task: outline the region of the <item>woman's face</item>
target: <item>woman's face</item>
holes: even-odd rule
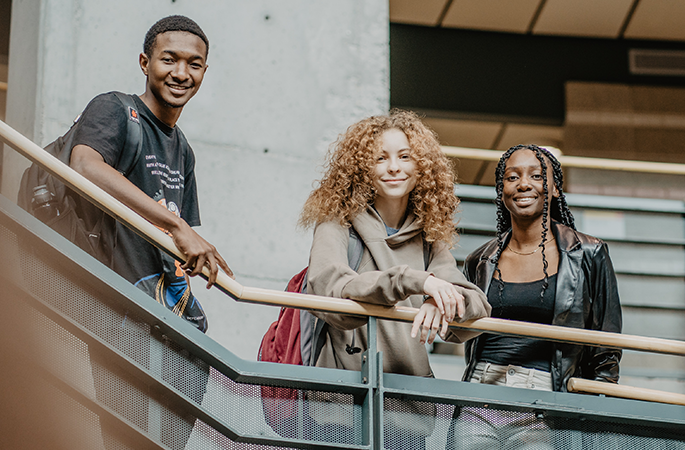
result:
[[[545,198],[542,169],[534,151],[526,149],[522,149],[514,152],[507,161],[503,178],[503,190],[502,199],[507,210],[511,213],[512,221],[531,219],[537,219],[542,216]],[[553,197],[558,197],[559,193],[553,182],[553,173],[550,161],[546,159],[549,200]]]
[[[416,163],[413,158],[407,137],[403,131],[393,128],[385,131],[381,136],[381,148],[376,160],[376,164],[373,170],[373,184],[376,191],[377,200],[393,201],[398,200],[407,201],[417,182]]]

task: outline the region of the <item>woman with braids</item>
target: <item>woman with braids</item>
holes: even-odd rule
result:
[[[476,250],[466,258],[464,270],[467,279],[477,285],[485,292],[492,307],[493,317],[570,327],[617,332],[621,331],[622,319],[616,280],[606,244],[598,239],[576,231],[573,216],[566,203],[563,191],[563,177],[560,163],[548,150],[534,145],[518,145],[503,153],[496,170],[497,237]],[[616,383],[619,377],[620,350],[566,344],[528,338],[489,334],[482,335],[466,343],[466,368],[464,381],[552,391],[566,391],[568,378],[577,377]],[[531,414],[513,418],[498,417],[497,412],[463,407],[451,437],[459,442],[452,448],[467,449],[514,448],[547,449],[548,427]]]
[[[398,305],[420,309],[413,323],[378,320],[378,350],[383,352],[384,372],[433,377],[424,343],[433,341],[437,332],[445,339],[463,341],[478,334],[467,331],[448,331],[447,324],[456,318],[460,321],[488,316],[491,308],[481,290],[465,280],[449,250],[456,235],[453,217],[459,201],[454,194],[453,172],[434,134],[412,112],[394,111],[389,115],[370,117],[350,126],[329,151],[324,176],[305,204],[300,222],[304,226],[315,226],[309,266],[307,292],[389,306]],[[366,318],[324,313],[314,313],[330,326],[316,366],[361,371],[362,354],[367,348]],[[387,405],[384,437],[386,448],[422,449],[434,426],[434,407],[405,401]],[[338,434],[352,430],[353,422],[348,399],[339,401],[329,394],[318,397],[324,404],[312,408],[311,414],[320,426],[330,425]],[[348,260],[348,247],[353,233],[363,242],[363,254],[357,271],[352,269]]]

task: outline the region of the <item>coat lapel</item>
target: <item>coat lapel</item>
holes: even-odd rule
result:
[[[473,282],[478,286],[482,286],[484,294],[487,296],[491,281],[495,268],[494,258],[497,253],[498,245],[497,239],[491,241],[487,248],[482,253],[476,268],[476,280]],[[511,235],[509,231],[504,237],[505,245]]]
[[[583,254],[580,241],[572,229],[565,227],[559,227],[556,222],[552,222],[552,231],[557,241],[560,253],[560,257],[557,277],[555,307],[553,324],[563,324],[567,326],[576,322],[571,316],[579,312],[582,320],[582,311],[573,311],[574,299],[576,296],[576,291],[580,288],[578,280],[578,276],[581,272],[581,267]]]

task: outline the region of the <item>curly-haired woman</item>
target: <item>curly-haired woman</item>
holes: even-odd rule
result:
[[[576,231],[573,216],[567,205],[563,191],[563,173],[559,162],[548,150],[534,145],[518,145],[503,153],[496,170],[497,237],[467,256],[464,269],[467,279],[475,283],[485,292],[492,307],[493,317],[620,333],[622,320],[616,279],[606,243],[598,239]],[[530,338],[488,334],[482,335],[466,343],[467,367],[463,377],[464,381],[552,391],[566,391],[568,378],[577,377],[617,383],[621,350],[550,342]],[[549,449],[549,431],[544,421],[531,414],[514,415],[475,408],[462,408],[450,437],[448,448],[470,449],[505,448]]]
[[[378,350],[383,352],[383,367],[385,372],[430,377],[432,373],[424,343],[433,341],[439,329],[442,338],[462,342],[478,333],[448,330],[447,324],[455,318],[466,320],[489,315],[490,308],[481,290],[465,280],[450,252],[456,233],[453,218],[459,202],[454,193],[454,176],[434,134],[412,112],[394,111],[390,115],[370,117],[350,126],[329,151],[324,177],[305,203],[300,222],[304,226],[315,226],[309,266],[307,293],[346,298],[362,302],[420,308],[413,324],[380,320],[378,324]],[[316,366],[360,371],[362,367],[362,352],[367,349],[366,319],[327,313],[315,313],[329,324],[329,331]],[[385,448],[422,448],[434,425],[433,408],[404,401],[385,413]],[[348,249],[351,226],[364,243],[363,255],[357,272],[348,266]],[[332,403],[315,415],[318,424],[344,425],[343,412]],[[406,413],[419,415],[407,422]]]

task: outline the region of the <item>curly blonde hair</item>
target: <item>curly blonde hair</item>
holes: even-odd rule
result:
[[[455,176],[452,165],[442,152],[435,133],[424,124],[415,113],[394,109],[388,116],[372,116],[350,126],[329,149],[324,167],[325,173],[305,203],[299,222],[300,226],[309,227],[321,222],[334,220],[347,227],[354,217],[374,203],[376,195],[372,177],[377,155],[380,151],[382,134],[389,129],[400,129],[407,137],[417,171],[417,183],[410,195],[408,209],[414,213],[428,242],[441,241],[453,246],[456,236],[454,215],[460,202],[454,193]]]

